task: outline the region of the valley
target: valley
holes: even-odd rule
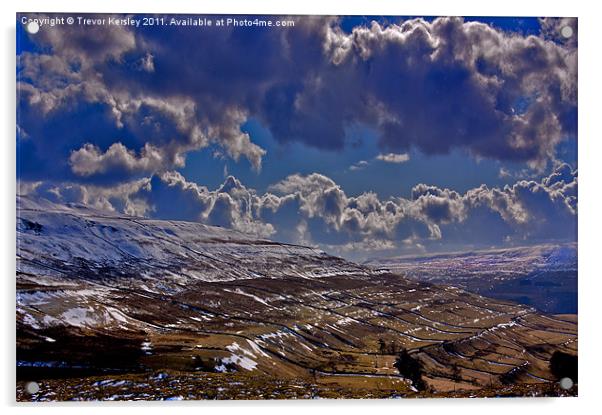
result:
[[[42,199],[17,197],[17,400],[209,399],[362,398],[445,396],[538,396],[576,394],[578,390],[560,391],[548,364],[555,351],[576,356],[578,347],[576,314],[550,314],[511,301],[490,299],[451,285],[413,280],[392,271],[352,263],[313,248],[255,239],[233,231],[189,222],[165,221],[126,216],[75,205],[58,205]],[[404,350],[420,368],[419,379],[401,371],[395,361]],[[41,392],[29,396],[23,389],[26,381],[39,382]]]

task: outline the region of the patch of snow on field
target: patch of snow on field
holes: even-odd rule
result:
[[[254,352],[265,357],[270,357],[269,355],[262,350],[261,349],[256,343],[250,340],[247,340],[248,343]]]
[[[17,292],[17,303],[25,305],[43,305],[48,303],[54,299],[61,298],[59,294],[55,292],[36,291],[32,292]]]
[[[257,365],[257,363],[253,360],[245,356],[235,355],[237,354],[232,354],[230,358],[225,358],[224,361],[226,363],[232,363],[237,365],[249,371],[254,370]]]
[[[45,326],[61,325],[61,321],[49,315],[45,315],[42,320],[42,324]]]
[[[498,324],[498,325],[491,328],[490,330],[493,331],[499,328],[507,328],[512,327],[517,325],[518,324],[514,321],[510,321],[512,322]]]
[[[145,352],[147,355],[151,354],[153,349],[152,342],[150,341],[145,341],[141,343],[141,350]]]
[[[343,326],[351,323],[357,321],[349,317],[344,317],[346,318],[339,319],[336,323],[336,325],[343,325]]]
[[[293,334],[289,332],[279,330],[277,331],[268,333],[258,336],[258,340],[259,339],[263,341],[270,340],[278,340],[281,342],[283,337],[286,337],[293,336]]]
[[[119,310],[112,307],[107,307],[107,311],[112,319],[122,323],[127,323],[128,321],[126,316]]]
[[[75,326],[88,326],[97,324],[98,320],[94,316],[94,309],[91,307],[85,308],[81,307],[77,307],[68,310],[61,314],[61,319],[70,325]]]
[[[241,290],[241,289],[238,288],[235,290],[224,289],[224,291],[241,295],[251,298],[258,302],[267,306],[271,306],[266,301],[261,298],[254,295]]]
[[[35,329],[39,329],[40,327],[37,320],[30,314],[21,309],[17,309],[17,312],[21,313],[23,316],[23,322],[31,327]]]

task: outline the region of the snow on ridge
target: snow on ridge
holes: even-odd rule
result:
[[[113,212],[104,212],[82,206],[57,205],[49,201],[17,196],[17,229],[17,269],[23,272],[54,275],[62,279],[62,274],[76,274],[83,278],[136,276],[142,283],[159,279],[166,284],[162,289],[184,285],[189,281],[227,281],[244,279],[297,277],[313,279],[344,275],[365,277],[371,274],[366,268],[328,255],[314,248],[255,239],[236,231],[197,223],[149,219],[120,215]],[[145,286],[153,289],[153,282]]]
[[[253,237],[234,230],[192,222],[161,220],[129,216],[82,207],[75,208],[46,201],[41,202],[24,196],[17,197],[17,228],[19,244],[24,249],[30,248],[29,243],[38,240],[52,238],[60,244],[55,248],[61,248],[60,243],[68,243],[69,239],[79,242],[86,242],[85,248],[91,249],[93,245],[105,245],[115,242],[114,250],[121,249],[119,256],[146,258],[155,258],[161,250],[146,251],[138,245],[153,243],[162,247],[167,244],[179,254],[191,254],[197,246],[202,250],[204,245],[224,245],[223,250],[234,250],[244,253],[246,248],[252,253],[254,245],[282,254],[302,251],[307,254],[324,254],[310,247],[282,244]]]
[[[207,225],[197,222],[165,220],[133,216],[112,211],[100,210],[81,204],[75,204],[71,203],[66,205],[54,203],[46,199],[27,196],[17,196],[17,218],[24,217],[37,216],[44,213],[51,214],[71,215],[85,219],[95,220],[99,221],[140,223],[172,235],[188,236],[188,239],[199,238],[203,240],[222,238],[226,240],[239,241],[255,241],[259,239],[236,230]]]

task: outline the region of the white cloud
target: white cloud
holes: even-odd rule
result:
[[[355,171],[362,170],[368,166],[369,164],[369,162],[365,160],[361,160],[356,163],[352,164],[349,168],[350,171]]]
[[[146,173],[158,171],[164,164],[164,157],[162,150],[148,143],[142,148],[139,156],[133,151],[128,149],[122,144],[118,142],[111,145],[104,154],[96,145],[88,143],[78,150],[72,152],[69,159],[69,163],[74,173],[80,176],[87,176],[98,174],[112,173],[116,170],[125,170],[131,173]]]
[[[409,154],[405,153],[398,154],[394,153],[389,153],[387,154],[380,154],[375,158],[378,160],[383,161],[389,163],[403,163],[409,161],[410,157]]]
[[[38,195],[61,202],[79,202],[101,209],[115,210],[130,214],[169,219],[191,220],[230,228],[260,237],[318,246],[329,251],[355,257],[372,252],[392,250],[421,250],[431,244],[461,243],[468,244],[502,244],[527,238],[547,240],[576,237],[577,192],[577,173],[564,163],[540,181],[522,180],[502,188],[489,188],[483,185],[463,193],[423,184],[415,185],[410,199],[400,197],[382,200],[375,193],[367,192],[354,197],[348,196],[336,182],[322,174],[292,175],[270,187],[268,193],[260,194],[244,185],[231,175],[215,191],[188,181],[178,172],[168,171],[155,176],[111,187],[71,184],[49,185],[38,182],[20,183],[20,192]]]

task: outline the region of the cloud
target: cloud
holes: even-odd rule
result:
[[[540,181],[530,180],[520,180],[512,185],[506,185],[502,189],[494,188],[490,189],[485,186],[470,190],[464,195],[465,203],[469,210],[467,217],[473,217],[476,210],[484,206],[496,213],[513,231],[508,235],[515,240],[536,240],[576,238],[576,230],[577,201],[576,197],[577,181],[577,171],[573,171],[567,164],[560,164],[551,174]],[[559,176],[563,179],[558,181]]]
[[[155,69],[154,64],[154,56],[150,53],[146,53],[146,55],[139,60],[139,69],[147,72],[154,72]]]
[[[198,221],[280,240],[345,250],[420,249],[454,243],[491,244],[530,240],[571,238],[576,233],[577,195],[577,172],[556,160],[556,148],[561,141],[577,136],[577,27],[575,19],[542,19],[542,36],[525,36],[457,18],[410,19],[394,24],[373,23],[344,32],[337,17],[293,17],[296,26],[285,30],[228,28],[191,33],[187,28],[141,29],[119,28],[45,27],[29,40],[35,47],[18,55],[17,82],[19,121],[17,148],[20,191],[64,202],[69,201],[130,214],[161,218]],[[377,160],[390,163],[408,162],[410,149],[429,155],[463,149],[477,158],[517,162],[541,175],[545,166],[556,166],[552,174],[540,179],[519,180],[505,187],[482,186],[463,192],[417,183],[410,197],[379,198],[374,192],[352,195],[324,174],[290,175],[260,194],[227,174],[223,185],[213,190],[190,181],[175,170],[185,167],[189,153],[209,148],[234,161],[245,160],[258,172],[267,153],[242,127],[250,119],[256,119],[280,143],[298,142],[330,152],[346,148],[348,128],[360,125],[376,132]],[[558,38],[558,29],[567,25],[575,30],[572,39]],[[349,167],[350,171],[366,168],[375,160],[366,158]]]
[[[71,184],[50,185],[42,182],[20,183],[20,193],[37,195],[57,201],[82,203],[98,208],[157,218],[193,221],[230,228],[259,237],[320,247],[329,251],[356,257],[380,251],[421,251],[427,248],[464,245],[485,246],[529,241],[568,240],[576,239],[577,191],[577,173],[565,164],[559,164],[552,173],[539,181],[522,180],[502,188],[481,186],[463,193],[424,184],[414,186],[409,199],[398,197],[382,200],[375,193],[367,192],[354,197],[349,195],[333,180],[321,174],[292,175],[270,187],[268,192],[261,194],[245,186],[233,176],[228,176],[222,185],[213,190],[186,180],[180,173],[171,171],[112,187]]]
[[[399,164],[409,161],[410,157],[407,153],[400,154],[392,153],[382,154],[377,155],[374,159],[388,163]],[[349,167],[349,171],[357,171],[362,170],[368,167],[372,163],[366,160],[360,160]]]
[[[576,18],[553,18],[547,17],[545,18],[540,18],[539,20],[543,37],[564,45],[571,48],[576,48],[578,44],[578,23]],[[570,27],[570,31],[563,33],[563,28],[566,32],[566,27]]]
[[[274,234],[274,229],[272,225],[259,220],[257,213],[258,206],[262,201],[253,190],[248,189],[232,176],[227,177],[223,185],[213,192],[204,187],[188,181],[178,172],[166,172],[151,179],[149,186],[140,189],[133,197],[143,200],[149,207],[152,216],[165,219],[177,219],[202,222],[211,225],[231,228],[261,238],[267,238]]]
[[[254,169],[259,170],[266,152],[240,127],[250,118],[258,119],[280,143],[297,141],[313,147],[335,151],[346,147],[346,128],[361,124],[376,131],[382,154],[403,154],[413,147],[427,154],[445,154],[455,148],[465,149],[476,157],[522,162],[540,170],[554,157],[557,143],[576,134],[577,94],[577,52],[575,46],[550,37],[558,24],[576,26],[576,21],[542,20],[543,36],[524,36],[458,18],[412,19],[397,24],[358,26],[349,33],[342,31],[337,17],[294,17],[295,27],[287,30],[226,28],[192,34],[183,28],[145,29],[86,27],[44,27],[31,41],[39,45],[35,52],[22,52],[18,59],[18,109],[29,138],[18,142],[20,154],[30,162],[23,173],[30,181],[46,177],[92,182],[104,169],[87,170],[83,176],[72,169],[69,158],[90,143],[105,151],[118,142],[138,157],[149,147],[162,162],[145,164],[158,173],[184,165],[188,153],[212,146],[219,146],[233,160],[247,159]],[[126,168],[112,181],[126,181],[131,170]],[[245,71],[239,70],[243,58]]]
[[[501,167],[499,171],[498,176],[500,178],[507,178],[512,177],[512,174],[507,168]]]
[[[362,89],[341,91],[340,104],[359,99],[366,104],[356,110],[355,117],[374,126],[381,133],[380,146],[394,150],[406,150],[414,146],[428,154],[444,154],[455,148],[466,148],[476,156],[527,162],[534,167],[541,167],[553,157],[556,145],[565,135],[575,134],[576,104],[576,50],[533,36],[525,37],[500,31],[481,23],[465,22],[458,18],[439,18],[430,23],[420,19],[409,20],[399,25],[383,26],[374,22],[368,27],[355,27],[351,33],[345,33],[335,25],[331,26],[324,47],[331,62],[336,68],[336,78],[349,85],[359,85]],[[332,86],[330,81],[337,83],[334,76],[328,80],[322,79],[322,84]]]
[[[145,144],[138,157],[132,150],[128,150],[122,143],[113,143],[103,154],[97,146],[87,142],[83,147],[78,150],[72,152],[69,158],[69,162],[74,173],[81,176],[89,176],[95,174],[104,174],[108,172],[115,173],[115,170],[125,170],[131,173],[145,173],[157,171],[163,164],[162,154],[157,148],[147,143]]]
[[[466,215],[464,201],[462,197],[458,192],[447,189],[441,189],[436,187],[419,184],[412,189],[412,195],[414,207],[417,211],[431,222],[438,225],[442,223],[449,223],[455,221],[462,221]]]
[[[40,163],[33,163],[39,169],[32,168],[26,173],[43,177],[48,169],[57,177],[72,179],[67,161],[71,154],[91,142],[100,147],[108,148],[119,141],[133,152],[143,152],[145,147],[152,147],[164,162],[153,164],[157,171],[178,167],[185,163],[186,154],[213,144],[221,146],[227,155],[237,161],[242,157],[247,158],[254,169],[259,170],[266,151],[252,142],[248,134],[241,131],[240,127],[247,120],[248,110],[240,105],[220,105],[217,91],[197,91],[182,83],[180,91],[163,91],[157,80],[169,79],[176,84],[182,77],[181,73],[157,74],[157,53],[165,64],[165,56],[151,50],[160,46],[147,47],[147,40],[124,28],[112,30],[109,37],[102,36],[98,28],[89,31],[74,26],[69,28],[45,27],[42,35],[31,39],[44,47],[40,53],[23,52],[18,58],[18,71],[19,109],[24,124],[31,128],[32,141],[21,152],[41,159],[45,154],[63,160],[62,170]],[[54,142],[53,155],[46,152],[47,142]],[[97,171],[88,171],[88,182]],[[114,177],[124,181],[128,177]],[[149,82],[144,87],[140,82]],[[204,93],[202,100],[198,93]]]
[[[300,214],[307,219],[320,218],[322,225],[317,226],[318,233],[324,225],[333,232],[348,236],[348,242],[387,240],[398,242],[407,239],[427,244],[439,241],[444,244],[453,241],[479,244],[483,240],[500,244],[506,239],[516,241],[573,238],[575,234],[577,173],[565,164],[561,164],[548,176],[539,181],[521,180],[510,186],[490,188],[484,185],[470,190],[463,194],[452,190],[421,184],[414,186],[410,199],[398,198],[382,201],[375,193],[364,193],[356,197],[349,197],[334,181],[322,175],[314,174],[306,176],[293,175],[269,188],[283,198],[295,197]]]
[[[52,52],[57,55],[63,56],[71,60],[76,60],[82,65],[90,67],[98,63],[109,61],[121,62],[127,52],[133,51],[138,46],[135,33],[126,26],[113,26],[109,31],[104,25],[91,25],[87,26],[73,25],[62,25],[51,27],[45,27],[35,35],[35,40],[44,46],[52,48]],[[110,18],[104,14],[103,18]]]
[[[406,162],[410,160],[409,154],[405,153],[399,154],[393,153],[390,153],[386,154],[380,154],[375,158],[378,160],[383,161],[389,163],[395,163],[397,164]]]
[[[361,160],[351,165],[349,168],[350,171],[355,171],[362,170],[368,166],[369,164],[369,162],[365,160]]]

